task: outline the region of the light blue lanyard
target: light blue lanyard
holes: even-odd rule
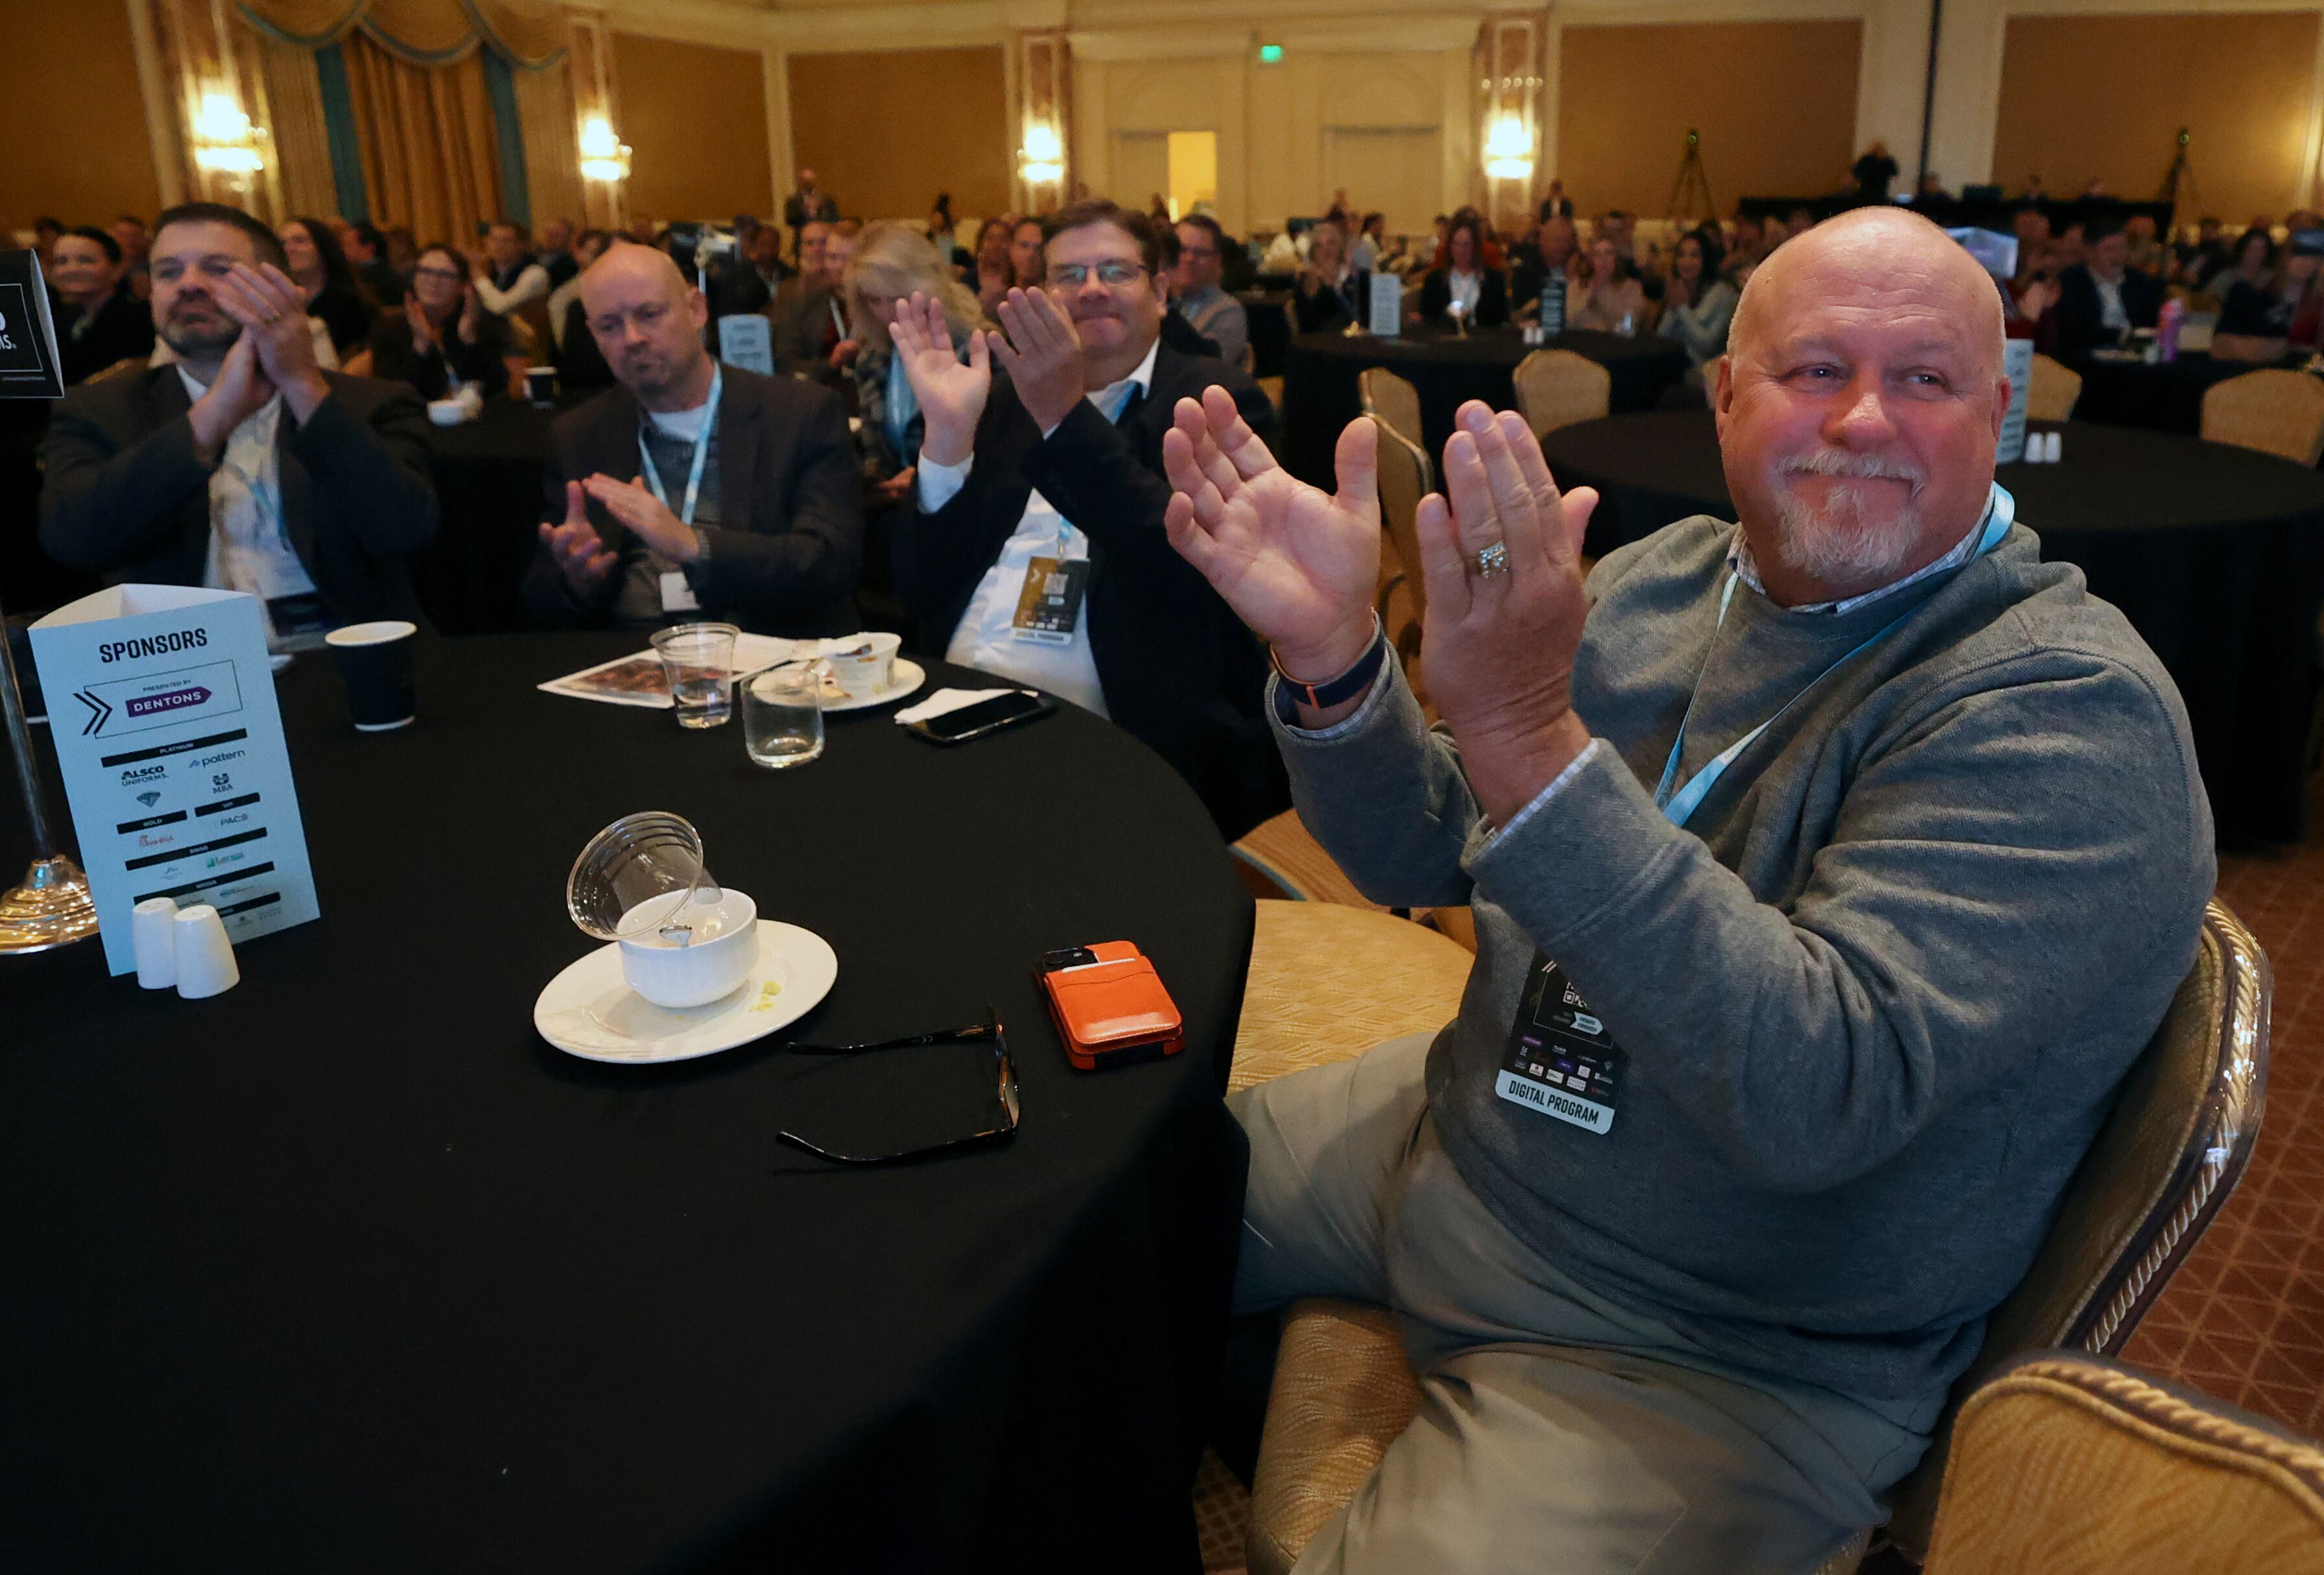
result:
[[[714,361],[714,378],[700,431],[696,436],[683,510],[678,514],[681,522],[690,527],[693,523],[708,452],[719,411],[723,391],[723,369]],[[641,468],[652,493],[667,509],[669,500],[647,443],[643,424],[638,432]]]
[[[1913,611],[1909,608],[1827,667],[1774,714],[1738,740],[1674,791],[1688,724],[1711,652],[1708,649],[1654,798],[1671,824],[1683,826],[1734,760],[1824,677],[1893,631]],[[1972,562],[1993,548],[2006,536],[2015,519],[2014,497],[1996,483],[1991,488],[1985,528],[1968,561]],[[1720,617],[1713,633],[1712,649],[1736,592],[1738,578],[1731,569],[1720,596]]]

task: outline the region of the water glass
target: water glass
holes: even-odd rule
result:
[[[732,715],[731,688],[737,627],[729,623],[703,622],[680,625],[657,631],[650,641],[662,662],[679,725],[699,730],[725,724]]]
[[[791,662],[764,668],[743,678],[740,685],[747,753],[753,764],[778,770],[814,760],[823,752],[825,737],[821,707],[824,677],[819,662]]]

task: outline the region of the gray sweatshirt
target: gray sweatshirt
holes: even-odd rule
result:
[[[1930,1405],[1974,1355],[1987,1314],[2022,1278],[2120,1077],[2148,1041],[2189,967],[2216,871],[2211,823],[2181,699],[2161,664],[2123,618],[2018,525],[1986,557],[1843,612],[1786,611],[1742,585],[1711,649],[1732,525],[1697,517],[1608,556],[1594,571],[1572,694],[1598,747],[1556,792],[1498,835],[1472,799],[1449,734],[1430,731],[1394,662],[1356,715],[1322,733],[1277,727],[1301,815],[1368,897],[1388,905],[1473,905],[1480,949],[1459,1015],[1429,1057],[1429,1105],[1446,1149],[1472,1189],[1522,1239],[1609,1298],[1664,1320],[1720,1357],[1908,1410]],[[1600,1134],[1514,1102],[1496,1089],[1536,950],[1556,962],[1621,1052],[1611,1125]],[[1679,782],[1815,682],[1721,777],[1682,830],[1652,797],[1700,671]],[[1829,665],[1902,614],[1888,634],[1817,681]]]

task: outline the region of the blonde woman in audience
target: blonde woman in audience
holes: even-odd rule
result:
[[[903,500],[913,479],[925,423],[920,409],[889,335],[899,305],[918,292],[942,305],[955,351],[964,355],[969,335],[991,325],[977,296],[958,280],[933,244],[911,225],[882,220],[863,229],[844,273],[843,290],[858,349],[852,364],[862,419],[857,439],[867,469],[867,504],[881,509]]]
[[[1634,277],[1623,277],[1615,239],[1602,233],[1594,239],[1588,250],[1584,266],[1577,280],[1578,301],[1569,307],[1567,324],[1569,328],[1636,335],[1646,326],[1647,305],[1641,283]]]
[[[1352,272],[1346,259],[1346,236],[1337,223],[1327,220],[1314,226],[1306,262],[1297,278],[1294,306],[1300,331],[1314,332],[1338,326],[1356,315],[1351,295]]]

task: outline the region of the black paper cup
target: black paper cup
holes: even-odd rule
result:
[[[404,621],[383,621],[346,626],[329,632],[325,640],[332,649],[346,688],[350,711],[356,731],[369,732],[389,732],[410,724],[415,716],[412,675],[412,654],[416,625]]]
[[[556,394],[556,368],[552,366],[529,366],[525,373],[529,399],[534,406],[546,408],[554,404]]]

